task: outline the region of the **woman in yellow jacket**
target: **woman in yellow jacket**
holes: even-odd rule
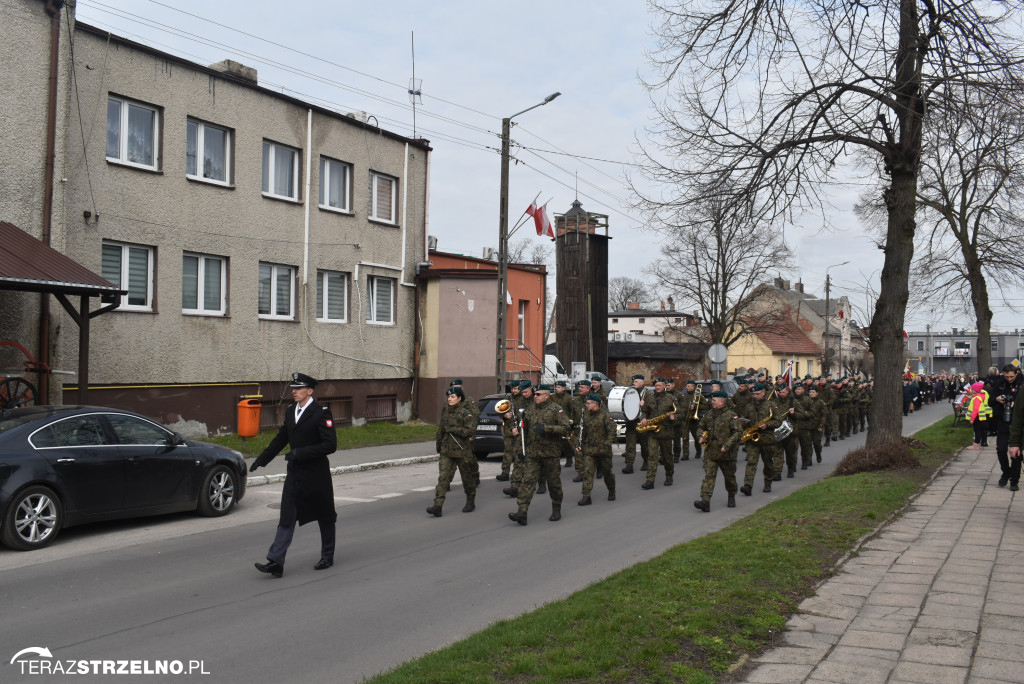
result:
[[[973,393],[968,403],[967,413],[974,427],[974,443],[967,449],[978,450],[988,446],[987,441],[989,421],[992,415],[992,410],[989,404],[989,396],[982,382],[977,382],[970,386]]]

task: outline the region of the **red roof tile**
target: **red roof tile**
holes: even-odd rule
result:
[[[822,351],[795,323],[786,320],[773,323],[770,330],[756,332],[758,338],[767,345],[773,354],[820,355]]]

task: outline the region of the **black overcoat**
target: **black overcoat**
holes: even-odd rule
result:
[[[333,487],[328,455],[337,450],[337,438],[330,410],[313,400],[303,411],[297,425],[295,421],[295,403],[285,411],[285,423],[258,459],[262,466],[268,464],[286,445],[290,445],[286,477],[282,493],[280,525],[288,527],[292,525],[291,515],[293,511],[300,526],[315,520],[331,522],[336,522]]]

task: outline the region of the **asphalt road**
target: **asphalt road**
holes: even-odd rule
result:
[[[500,619],[519,615],[688,540],[713,532],[799,487],[824,477],[847,451],[863,444],[863,433],[825,449],[824,462],[776,484],[774,493],[739,496],[737,509],[727,509],[720,480],[708,515],[692,508],[703,475],[701,460],[677,464],[675,485],[642,491],[643,473],[618,476],[618,501],[606,502],[603,482],[596,483],[593,507],[576,507],[580,485],[571,483],[572,471],[562,470],[566,494],[562,522],[547,522],[551,502],[546,495],[536,497],[525,529],[506,519],[516,505],[493,479],[500,466],[494,458],[484,463],[476,513],[462,514],[462,488],[456,485],[440,520],[426,515],[436,477],[436,464],[420,464],[335,477],[339,510],[338,553],[332,570],[313,572],[320,546],[315,524],[299,529],[282,580],[255,572],[273,536],[280,485],[255,486],[232,515],[213,520],[181,515],[68,529],[51,548],[25,554],[0,548],[0,682],[55,682],[63,676],[28,673],[22,660],[9,662],[22,648],[49,648],[48,665],[76,660],[176,661],[201,661],[202,674],[165,677],[177,681],[236,682],[354,682],[471,634]],[[949,414],[947,403],[927,407],[903,422],[908,435]],[[75,675],[77,681],[132,680],[141,676]]]

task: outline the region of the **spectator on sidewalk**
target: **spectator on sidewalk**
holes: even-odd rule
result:
[[[989,419],[992,415],[992,410],[989,404],[989,395],[985,388],[984,383],[979,381],[971,386],[972,394],[968,403],[967,414],[974,428],[974,443],[967,449],[976,450],[988,446],[987,440],[989,427]]]
[[[907,416],[913,409],[914,402],[917,396],[918,390],[916,385],[912,383],[910,377],[904,376],[903,381],[903,415]]]
[[[1001,487],[1009,483],[1011,491],[1017,491],[1021,472],[1021,458],[1010,459],[1008,452],[1012,422],[1015,406],[1015,399],[1024,383],[1024,379],[1015,365],[1007,364],[1003,369],[1002,377],[995,383],[993,391],[994,397],[994,414],[993,419],[996,424],[996,435],[997,456],[1001,470],[1001,476],[997,484]]]

